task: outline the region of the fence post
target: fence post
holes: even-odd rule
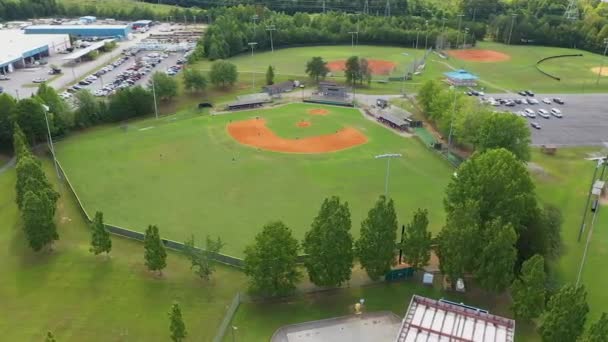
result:
[[[213,342],[222,342],[235,314],[241,302],[241,293],[237,292],[231,303],[231,304],[226,313],[219,327],[215,337],[214,336]]]

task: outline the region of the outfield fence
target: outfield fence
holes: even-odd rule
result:
[[[561,78],[553,75],[546,72],[540,68],[540,64],[548,60],[552,59],[570,57],[583,57],[583,54],[566,54],[562,55],[558,55],[546,57],[536,62],[535,66],[538,71],[547,76],[555,80],[560,81],[561,81]]]
[[[89,223],[92,221],[91,217],[86,210],[82,202],[69,179],[69,178],[58,160],[57,165],[62,177],[67,185],[69,190],[76,200],[78,208],[86,222]],[[144,233],[122,227],[106,223],[105,226],[108,231],[113,234],[143,242],[144,238]],[[242,269],[244,266],[244,260],[236,257],[220,253],[214,253],[213,258],[216,262]],[[163,243],[166,247],[180,252],[185,249],[185,245],[182,243],[166,239],[162,239]],[[202,251],[202,249],[198,248],[197,249]]]
[[[222,342],[226,334],[232,320],[234,316],[242,301],[242,296],[240,292],[237,292],[230,305],[219,327],[215,337],[214,336],[213,342]],[[231,332],[234,334],[234,331]]]

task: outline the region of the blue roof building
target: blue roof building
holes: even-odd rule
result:
[[[67,34],[76,37],[97,37],[125,39],[131,32],[131,25],[36,25],[26,27],[24,30],[26,34]]]
[[[457,86],[476,86],[478,81],[479,77],[463,69],[458,70],[444,73],[446,77],[446,82],[452,85]]]

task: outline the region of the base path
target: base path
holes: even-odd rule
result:
[[[497,51],[489,50],[483,50],[473,49],[471,50],[450,50],[447,52],[450,56],[467,61],[476,62],[498,62],[510,60],[512,58],[508,55]]]
[[[227,127],[228,133],[236,140],[242,144],[266,150],[278,152],[303,153],[322,153],[339,151],[363,144],[367,142],[367,137],[359,131],[351,127],[347,127],[340,130],[333,134],[297,139],[288,139],[277,136],[274,132],[267,127],[265,120],[261,118],[247,120],[230,123]]]

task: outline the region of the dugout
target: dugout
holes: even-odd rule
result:
[[[378,118],[378,121],[394,129],[396,129],[402,131],[406,131],[409,125],[408,124],[404,119],[400,118],[397,117],[391,114],[386,113],[382,113]]]
[[[259,99],[244,99],[242,100],[238,100],[229,104],[228,105],[228,110],[233,110],[250,109],[262,107],[263,105],[266,101]]]
[[[337,98],[345,98],[348,96],[347,91],[347,87],[338,84],[334,82],[323,81],[319,83],[319,93],[324,96],[328,97]]]

